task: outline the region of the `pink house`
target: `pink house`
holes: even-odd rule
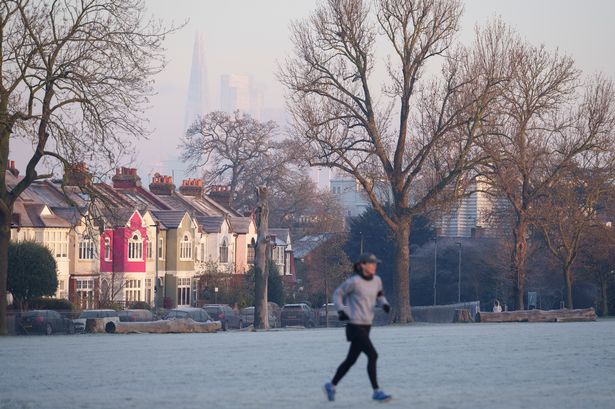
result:
[[[100,273],[118,272],[129,273],[146,271],[147,232],[142,217],[138,211],[133,211],[124,225],[111,226],[105,229],[100,239]]]

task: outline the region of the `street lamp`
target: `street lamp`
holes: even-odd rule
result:
[[[155,227],[155,242],[152,246],[152,250],[155,255],[154,259],[155,263],[155,271],[154,292],[154,308],[156,312],[158,312],[159,304],[158,296],[159,292],[159,260],[160,256],[159,251],[159,235],[160,225],[157,220],[154,225],[150,225],[150,227]]]
[[[214,289],[214,303],[217,304],[217,296],[219,289],[220,288],[216,287]]]
[[[458,303],[461,303],[461,256],[462,244],[461,242],[457,242],[458,248]]]
[[[437,302],[437,285],[436,287],[437,281],[437,252],[438,248],[437,235],[433,238],[434,244],[434,266],[433,287],[433,305],[435,306]]]

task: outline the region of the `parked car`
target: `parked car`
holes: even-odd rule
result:
[[[101,309],[97,310],[87,310],[82,312],[77,319],[73,320],[75,327],[76,332],[85,332],[87,319],[91,319],[96,318],[103,319],[104,327],[110,322],[119,323],[120,321],[117,311],[109,309]]]
[[[282,308],[281,315],[281,327],[294,326],[303,326],[307,328],[312,328],[316,326],[313,310],[305,303],[300,303],[296,304],[287,304]]]
[[[200,308],[186,307],[179,307],[169,311],[165,319],[181,319],[190,318],[197,322],[211,322],[212,320],[211,316],[204,310]]]
[[[19,328],[22,332],[27,334],[35,332],[47,335],[51,335],[55,332],[62,332],[71,334],[75,334],[75,326],[73,321],[52,310],[34,310],[25,313],[20,317]]]
[[[118,312],[119,320],[122,322],[142,322],[153,321],[156,319],[154,315],[151,311],[144,309],[128,309]]]
[[[253,325],[254,321],[254,313],[255,307],[246,307],[241,310],[240,313],[241,318],[245,326]],[[279,319],[274,308],[270,305],[268,309],[269,324],[270,328],[278,328],[280,325]]]
[[[343,326],[344,322],[340,321],[338,317],[338,313],[334,304],[333,303],[323,304],[319,311],[319,326],[327,326],[327,314],[330,327]]]
[[[229,305],[223,304],[207,304],[202,307],[215,320],[219,320],[222,325],[222,329],[225,330],[235,328],[239,329],[243,327],[243,320],[240,314],[236,311],[232,309]]]

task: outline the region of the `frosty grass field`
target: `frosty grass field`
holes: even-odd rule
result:
[[[276,331],[256,333],[234,332],[211,334],[151,335],[103,335],[11,337],[0,339],[0,408],[49,408],[60,409],[83,408],[213,408],[220,409],[259,408],[301,409],[314,408],[369,408],[379,404],[370,401],[370,390],[365,370],[366,360],[363,356],[338,388],[338,400],[333,403],[326,402],[320,387],[332,374],[347,348],[342,329]],[[592,323],[548,324],[498,324],[422,325],[374,328],[373,337],[379,351],[379,373],[382,386],[395,397],[389,408],[489,409],[506,408],[572,409],[615,408],[615,319]]]

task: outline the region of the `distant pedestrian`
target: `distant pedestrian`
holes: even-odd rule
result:
[[[499,300],[495,299],[497,300],[494,301],[493,312],[499,313],[502,312],[502,307],[499,301]]]
[[[358,261],[354,266],[354,275],[342,283],[334,292],[334,302],[340,321],[349,321],[346,327],[346,337],[350,344],[349,352],[346,358],[338,368],[331,382],[325,384],[325,391],[329,401],[334,401],[336,392],[336,386],[354,364],[362,352],[366,354],[368,358],[367,372],[373,389],[372,400],[386,402],[392,397],[380,389],[377,380],[377,373],[376,366],[378,355],[371,341],[369,336],[374,316],[374,308],[378,303],[387,314],[390,310],[390,306],[384,295],[381,278],[376,275],[377,265],[380,261],[374,254],[366,253],[361,255]],[[349,308],[347,314],[345,307]]]

